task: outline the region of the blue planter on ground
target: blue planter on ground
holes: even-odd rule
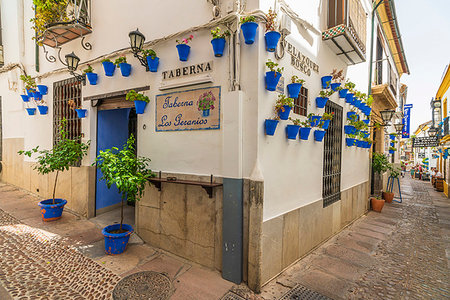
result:
[[[46,115],[48,112],[48,106],[44,105],[38,105],[37,107],[39,111],[40,115]]]
[[[315,130],[314,133],[314,137],[316,141],[321,142],[322,142],[323,139],[325,135],[326,131],[324,130]]]
[[[302,85],[301,83],[292,83],[287,85],[287,89],[288,91],[289,97],[294,99],[298,98]]]
[[[391,154],[394,154],[396,152],[393,150],[389,150],[390,155]]]
[[[114,63],[110,62],[103,62],[102,64],[104,69],[105,75],[110,77],[114,75],[115,69],[116,67]]]
[[[159,64],[159,57],[155,57],[153,60],[151,56],[147,56],[146,60],[149,67],[149,71],[152,72],[157,72],[157,71]]]
[[[25,102],[29,102],[29,98],[28,95],[21,95],[21,97],[24,103]]]
[[[41,96],[40,92],[37,92],[37,91],[33,93],[33,98],[36,100],[41,100],[42,98],[42,94]]]
[[[48,91],[48,87],[45,85],[37,85],[37,87],[41,95],[47,95]]]
[[[354,94],[352,93],[347,93],[345,97],[346,101],[346,103],[352,104],[351,103],[353,102],[353,98]]]
[[[331,83],[331,85],[330,85],[332,90],[335,91],[336,91],[336,90],[340,85],[341,87],[341,83]]]
[[[224,50],[226,42],[225,38],[218,38],[210,40],[213,47],[214,55],[216,57],[222,57],[223,55]]]
[[[131,71],[131,64],[125,63],[120,63],[119,65],[121,72],[122,76],[124,77],[128,77],[130,75]]]
[[[345,98],[347,94],[348,90],[349,89],[341,89],[339,92],[339,98]]]
[[[190,46],[185,44],[179,44],[176,46],[177,48],[180,61],[187,61],[190,53]]]
[[[354,112],[350,111],[352,112],[347,112],[347,119],[352,119],[353,116],[357,116],[356,112]]]
[[[281,120],[288,120],[291,109],[291,107],[286,105],[283,106],[284,110],[284,111],[281,109],[278,110],[278,114]]]
[[[254,22],[246,22],[241,25],[241,30],[243,34],[244,38],[246,44],[253,44],[255,39],[257,27],[258,27],[258,24]]]
[[[299,132],[300,126],[296,125],[287,125],[286,128],[287,138],[290,139],[294,140],[296,139]]]
[[[41,209],[42,220],[45,221],[53,221],[61,218],[62,214],[65,204],[67,204],[67,201],[63,199],[55,198],[55,204],[53,204],[53,199],[50,199],[44,200],[38,203],[38,204]]]
[[[134,102],[136,111],[136,114],[143,114],[145,110],[147,103],[147,102],[139,100],[135,100]]]
[[[104,237],[105,245],[105,252],[110,255],[119,254],[124,252],[128,243],[130,236],[134,231],[131,225],[126,224],[122,224],[122,229],[127,231],[123,233],[110,233],[111,231],[120,230],[120,224],[115,224],[111,225],[105,227],[102,231]]]
[[[312,127],[316,127],[319,123],[322,117],[320,116],[311,116],[310,120],[310,124]]]
[[[26,108],[26,110],[29,116],[30,115],[35,115],[36,112],[36,108]]]
[[[355,142],[355,139],[353,138],[346,138],[346,145],[349,147],[354,146]]]
[[[270,91],[275,91],[279,81],[281,77],[281,73],[277,72],[269,71],[270,72],[266,72],[265,81],[266,85],[266,89]]]
[[[309,127],[301,127],[300,130],[300,139],[303,140],[308,140],[311,130],[311,128]]]
[[[92,73],[86,73],[86,75],[90,84],[92,85],[96,85],[97,83],[98,78],[98,74],[94,73],[90,72]]]
[[[273,136],[276,130],[276,128],[279,122],[278,120],[266,119],[265,122],[265,129],[266,135],[268,135]]]
[[[331,121],[332,120],[322,120],[323,123],[322,128],[323,129],[327,130]]]
[[[352,125],[345,125],[344,128],[344,133],[347,134],[354,134],[355,130],[355,127]]]
[[[332,77],[333,76],[324,76],[321,78],[322,88],[324,89],[329,88],[329,84],[331,83]]]
[[[75,110],[77,114],[78,118],[84,118],[86,117],[87,109],[75,109]]]
[[[367,120],[362,120],[365,124],[369,125],[370,121],[370,119],[365,119]]]
[[[316,97],[316,106],[319,108],[324,108],[329,98],[323,97]]]
[[[208,117],[210,114],[210,109],[207,109],[202,111],[202,116],[204,117]]]
[[[269,52],[275,52],[278,42],[281,36],[281,35],[279,32],[275,31],[270,31],[265,34],[266,48],[266,50]]]

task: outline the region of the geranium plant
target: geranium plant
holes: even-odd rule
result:
[[[284,106],[294,107],[294,99],[290,98],[283,94],[279,94],[275,106],[275,112],[282,111],[284,112]]]
[[[152,49],[146,49],[141,51],[143,56],[145,57],[143,58],[147,58],[149,56],[152,58],[150,59],[155,59],[157,56],[156,52]]]
[[[225,38],[225,37],[230,35],[230,32],[227,30],[222,33],[220,27],[216,27],[216,28],[211,30],[211,34],[214,40],[215,39]]]
[[[294,75],[291,78],[291,83],[297,83],[302,84],[306,81],[304,80],[299,78],[298,76]]]
[[[293,124],[297,126],[299,126],[303,123],[302,122],[301,120],[296,118],[297,119],[294,119],[290,117],[289,116],[289,120],[292,121]]]
[[[266,22],[265,26],[266,32],[272,31],[276,31],[276,21],[277,13],[271,9],[269,9],[268,13],[264,16],[266,16]]]
[[[188,36],[190,37],[184,38],[181,40],[176,40],[177,44],[183,44],[187,45],[194,37],[191,33],[191,35]]]
[[[127,60],[125,55],[122,55],[116,59],[114,63],[119,69],[120,62],[121,63],[127,63]]]
[[[337,82],[343,82],[341,81],[345,80],[345,77],[343,75],[343,70],[341,70],[337,71],[337,69],[333,69],[332,74],[331,72],[332,80],[332,81]]]
[[[101,63],[107,62],[111,62],[111,60],[106,58],[104,59],[103,60],[102,58]]]
[[[33,78],[29,75],[20,75],[20,78],[23,82],[25,86],[25,89],[30,90],[35,90],[36,88],[36,83],[34,78]]]
[[[322,116],[322,120],[332,120],[334,116],[334,112],[330,112],[332,113],[324,113]]]
[[[344,87],[350,91],[350,92],[354,92],[355,91],[354,89],[356,85],[352,82],[348,80],[347,80],[344,86],[346,86]]]
[[[249,16],[241,16],[240,21],[241,25],[242,24],[249,22],[254,22],[256,21],[256,17],[255,16],[251,16],[251,15]]]
[[[207,92],[206,92],[199,96],[198,101],[197,99],[198,110],[201,111],[208,110],[212,110],[215,108],[214,104],[216,99],[211,91]]]
[[[334,92],[333,90],[322,90],[319,92],[319,96],[323,98],[327,98],[331,96]]]
[[[272,59],[268,59],[267,63],[266,61],[266,66],[268,67],[270,71],[277,73],[277,72],[281,74],[284,70],[284,67],[278,68],[277,69],[278,65],[278,64],[272,61],[270,60]]]
[[[93,73],[94,69],[93,68],[90,64],[87,64],[87,68],[83,70],[83,73],[87,74],[88,73]]]
[[[126,100],[129,101],[143,101],[147,103],[150,101],[149,97],[144,95],[140,93],[138,93],[134,90],[130,90],[126,95]]]

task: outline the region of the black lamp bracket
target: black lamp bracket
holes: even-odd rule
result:
[[[75,77],[78,81],[82,82],[83,86],[86,85],[86,75],[84,74],[80,75],[72,71],[70,71],[70,74]]]
[[[133,52],[134,56],[139,60],[142,66],[146,67],[146,70],[148,73],[149,69],[149,68],[146,58],[145,58],[141,55],[139,55],[139,52]]]

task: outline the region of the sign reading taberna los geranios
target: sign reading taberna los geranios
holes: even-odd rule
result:
[[[220,101],[221,91],[220,87],[209,87],[204,88],[175,92],[156,96],[156,114],[155,131],[172,131],[220,129]]]

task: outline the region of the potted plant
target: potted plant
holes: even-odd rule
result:
[[[72,100],[72,99],[68,101],[68,106],[77,113],[78,118],[84,118],[86,117],[87,109],[83,109],[81,106],[77,106],[74,100]]]
[[[26,110],[28,114],[28,115],[32,116],[30,115],[35,115],[36,111],[36,108],[31,108],[27,107]]]
[[[310,122],[311,127],[315,127],[319,125],[320,119],[321,121],[322,116],[313,114],[314,113],[309,113],[307,117],[309,122]]]
[[[309,120],[308,119],[300,123],[301,127],[300,128],[300,139],[303,140],[308,140],[311,130],[311,124]]]
[[[118,68],[120,68],[121,73],[123,77],[127,77],[130,75],[131,71],[131,65],[127,63],[127,60],[125,55],[122,55],[116,59],[114,63],[117,67]]]
[[[220,27],[216,27],[215,29],[211,30],[211,34],[213,38],[211,41],[211,43],[213,47],[214,56],[217,57],[222,57],[226,42],[226,41],[225,37],[230,35],[230,32],[227,30],[222,33]]]
[[[395,139],[397,135],[397,133],[390,133],[389,135],[391,140],[395,140]]]
[[[316,97],[316,104],[317,108],[324,108],[326,104],[326,103],[329,99],[329,95],[330,96],[335,92],[332,90],[321,90],[319,93],[319,97]]]
[[[200,95],[197,101],[198,110],[202,112],[202,117],[209,117],[211,109],[212,110],[214,110],[215,106],[214,106],[216,99],[211,91],[204,93]]]
[[[321,79],[322,89],[326,89],[330,88],[330,84],[332,79],[332,76],[330,75],[325,76],[321,77]]]
[[[130,90],[126,95],[126,100],[129,101],[134,101],[136,112],[136,114],[143,114],[147,105],[148,102],[149,104],[149,97],[142,94],[138,93],[134,90]]]
[[[353,100],[353,92],[356,85],[352,82],[347,80],[347,81],[344,86],[344,89],[343,89],[339,92],[340,94],[340,98],[344,98],[346,99],[346,103],[351,103]],[[345,96],[343,91],[344,91],[345,89]]]
[[[53,187],[52,199],[47,199],[42,201],[38,204],[41,208],[41,212],[43,221],[52,221],[61,218],[62,212],[67,201],[66,199],[55,198],[57,183],[59,172],[63,172],[81,160],[87,153],[90,144],[90,140],[86,143],[81,142],[81,137],[70,139],[66,130],[67,120],[64,118],[59,128],[59,139],[57,139],[51,150],[38,150],[39,146],[36,147],[28,151],[18,151],[19,155],[24,155],[31,157],[33,153],[38,153],[37,162],[34,168],[39,174],[43,175],[55,172],[56,171]]]
[[[279,94],[275,105],[275,109],[279,116],[281,120],[288,120],[291,109],[294,107],[294,101],[293,99],[288,97],[283,94]]]
[[[298,98],[301,88],[305,80],[299,78],[298,76],[294,75],[291,78],[291,83],[287,85],[287,87],[288,93],[290,98],[294,98],[294,99]]]
[[[159,64],[159,58],[156,53],[153,49],[146,49],[141,51],[143,55],[145,59],[146,58],[149,68],[150,72],[157,72],[157,71]]]
[[[20,95],[24,103],[25,102],[29,102],[30,100],[28,95],[27,95],[25,91],[24,90],[24,94]]]
[[[266,23],[265,27],[266,31],[265,36],[266,46],[266,50],[269,52],[275,52],[278,42],[281,36],[281,34],[277,31],[276,30],[276,21],[277,13],[275,12],[271,9],[270,8],[268,12],[266,15]]]
[[[96,85],[97,83],[98,78],[98,74],[97,74],[93,72],[94,70],[90,64],[87,64],[87,68],[82,72],[87,75],[88,80],[91,85]]]
[[[97,167],[101,172],[102,176],[99,180],[105,180],[107,187],[115,186],[121,195],[121,215],[120,224],[116,224],[107,226],[102,230],[105,242],[105,250],[107,254],[120,254],[124,252],[130,236],[133,232],[132,226],[123,223],[123,208],[125,200],[134,201],[138,201],[142,196],[147,182],[149,178],[154,176],[152,172],[148,167],[151,159],[137,156],[134,145],[135,140],[133,135],[131,135],[121,150],[115,147],[109,149],[101,150],[95,161]]]
[[[355,120],[355,122],[358,118],[358,116],[356,112],[354,111],[351,111],[347,112],[347,119],[350,120]]]
[[[321,120],[318,125],[318,127],[314,132],[314,137],[315,141],[322,142],[326,132],[323,128],[324,123],[323,120]]]
[[[355,141],[356,135],[352,133],[348,134],[347,133],[346,142],[346,146],[351,147],[355,145]]]
[[[338,70],[336,69],[334,69],[331,75],[332,77],[332,82],[330,85],[330,86],[333,91],[337,91],[337,88],[341,86],[341,82],[345,79],[343,75],[343,70],[336,71]]]
[[[266,85],[266,89],[270,91],[275,91],[279,81],[282,75],[284,68],[277,68],[278,64],[268,59],[267,63],[266,61],[266,66],[268,67],[270,71],[266,72],[265,81]]]
[[[110,77],[114,75],[115,69],[115,64],[109,59],[104,59],[101,61],[104,69],[105,75]]]
[[[40,114],[41,115],[47,115],[48,111],[48,107],[43,100],[39,100],[41,101],[37,101],[37,107]]]
[[[374,152],[373,154],[372,161],[372,169],[374,173],[374,175],[378,175],[379,176],[374,176],[375,183],[374,184],[374,189],[376,190],[380,190],[382,186],[382,182],[381,175],[385,172],[390,168],[390,164],[385,154],[381,153]],[[375,200],[371,200],[372,209],[377,208],[377,210],[375,211],[381,212],[381,210],[384,205],[384,200],[382,200],[378,198],[372,198]]]
[[[240,20],[241,26],[241,30],[243,34],[245,42],[245,44],[253,44],[255,39],[257,27],[259,25],[255,22],[256,20],[255,16],[242,16]]]
[[[294,140],[296,139],[299,132],[301,121],[298,119],[293,119],[289,117],[289,120],[292,121],[293,124],[288,124],[286,127],[286,134],[288,139]]]
[[[188,44],[194,37],[192,34],[188,36],[190,37],[184,38],[181,41],[177,40],[176,39],[177,45],[177,49],[180,61],[187,61],[190,52],[190,48],[191,48]]]
[[[28,97],[32,97],[34,96],[33,94],[36,90],[36,84],[34,78],[28,75],[20,75],[20,79],[23,81]]]
[[[324,113],[322,116],[321,120],[323,123],[323,124],[322,128],[326,130],[328,129],[330,123],[333,118],[334,114],[334,112],[330,112],[332,113]]]
[[[48,91],[48,87],[45,85],[37,85],[37,88],[40,94],[43,95],[47,95]]]
[[[279,122],[279,116],[277,115],[273,117],[265,120],[265,131],[266,135],[268,135],[273,136],[276,130],[276,128]]]
[[[390,154],[394,154],[396,150],[396,148],[391,146],[390,148],[389,146],[389,152]]]
[[[370,198],[371,206],[373,211],[380,212],[380,214],[384,205],[385,201],[386,200],[381,199],[378,197],[372,197]]]
[[[373,143],[373,140],[369,139],[371,138],[365,137],[364,140],[365,144],[365,148],[370,148]]]

